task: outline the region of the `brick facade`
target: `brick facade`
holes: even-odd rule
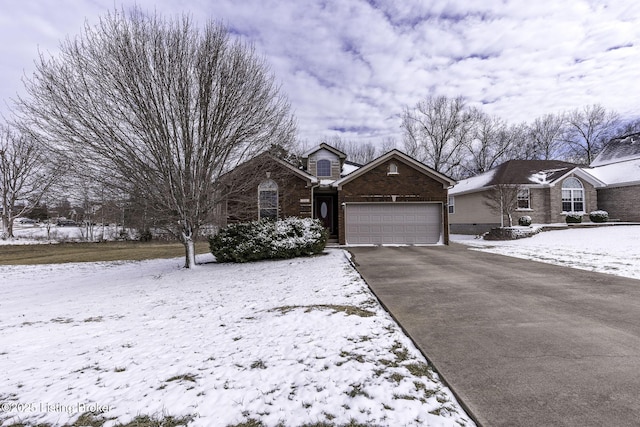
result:
[[[343,160],[340,153],[322,147],[318,151],[310,153],[304,170],[299,170],[265,153],[239,166],[223,178],[225,183],[220,212],[221,219],[220,224],[257,220],[259,215],[258,198],[258,185],[266,180],[273,180],[278,186],[278,217],[318,217],[333,232],[337,232],[338,242],[345,245],[345,230],[344,203],[365,202],[391,203],[398,202],[432,202],[441,210],[441,221],[442,239],[445,244],[449,243],[448,213],[447,208],[449,186],[453,185],[454,181],[430,169],[402,153],[392,151],[345,177],[340,179],[340,172]],[[331,161],[331,177],[316,177],[311,174],[317,171],[317,161],[324,159]],[[326,211],[319,208],[330,205],[332,217],[326,217]]]
[[[531,217],[533,223],[542,224],[561,223],[565,223],[565,216],[562,212],[562,182],[557,182],[554,186],[541,188],[530,188],[530,210],[515,210],[513,217],[515,225],[519,217],[527,215]],[[584,204],[585,218],[582,219],[587,221],[589,212],[596,210],[598,205],[598,194],[596,188],[591,184],[576,176],[582,184],[584,189]]]
[[[606,188],[597,190],[598,196],[598,209],[608,211],[610,219],[614,219],[622,221],[636,222],[640,222],[640,185],[633,185],[631,186]]]
[[[222,211],[222,225],[229,223],[258,220],[258,186],[262,181],[270,179],[276,182],[278,186],[278,218],[293,217],[311,217],[311,201],[312,195],[310,182],[305,179],[267,155],[261,155],[235,169],[227,178],[227,193]]]
[[[442,183],[396,158],[391,158],[360,176],[344,184],[338,194],[338,203],[340,207],[338,212],[339,238],[340,244],[345,244],[345,223],[343,203],[356,202],[382,202],[393,203],[393,195],[396,202],[437,202],[442,204],[442,209],[444,240],[445,244],[449,243],[448,214],[446,207],[448,195],[448,191]],[[389,167],[392,162],[397,166],[397,174],[389,174]]]

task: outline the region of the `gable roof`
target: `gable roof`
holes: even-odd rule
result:
[[[636,159],[640,159],[640,133],[633,133],[620,137],[611,139],[603,148],[599,154],[591,164],[590,167],[595,167]]]
[[[343,152],[325,143],[321,143],[319,146],[315,147],[302,155],[302,158],[305,159],[307,158],[312,154],[323,149],[327,150],[338,156],[342,160],[346,159],[347,155]]]
[[[575,174],[596,186],[601,186],[605,184],[583,170],[577,164],[553,160],[510,160],[489,171],[461,181],[450,191],[451,196],[482,191],[489,187],[500,184],[537,186],[553,186],[571,173]]]
[[[267,155],[281,165],[300,177],[314,184],[318,182],[318,178],[310,174],[305,171],[295,167],[295,166],[288,162],[284,160],[277,158],[270,154]]]
[[[318,178],[310,174],[305,171],[298,168],[292,164],[273,155],[267,151],[265,151],[250,159],[242,163],[237,165],[231,170],[223,174],[222,176],[226,175],[231,174],[238,169],[245,167],[251,163],[255,162],[264,157],[267,157],[271,160],[282,166],[296,175],[312,184],[318,183]]]
[[[402,152],[396,149],[394,149],[364,165],[353,172],[334,182],[332,185],[340,189],[343,185],[364,174],[390,159],[394,158],[407,164],[438,181],[444,185],[442,186],[450,187],[455,184],[455,180],[445,175],[440,173]]]

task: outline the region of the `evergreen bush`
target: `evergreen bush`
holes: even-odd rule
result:
[[[532,220],[530,216],[523,216],[518,219],[518,224],[521,226],[531,226]]]
[[[597,223],[603,223],[608,221],[609,218],[608,211],[598,210],[590,212],[589,217],[592,222]]]
[[[215,235],[209,238],[210,250],[219,262],[247,262],[268,259],[282,259],[313,255],[324,251],[328,236],[327,232],[321,222],[316,219],[294,217],[276,221],[267,219],[246,223],[232,224],[222,229]]]
[[[567,213],[566,218],[566,223],[570,224],[575,223],[581,223],[582,221],[582,214],[576,213]]]

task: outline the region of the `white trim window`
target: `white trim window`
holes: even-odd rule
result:
[[[574,177],[570,177],[562,182],[562,212],[564,213],[571,212],[584,213],[584,188],[580,180]]]
[[[517,209],[520,210],[529,210],[531,209],[530,200],[530,189],[528,188],[522,188],[518,190],[517,199]]]
[[[331,161],[327,159],[321,159],[317,161],[317,176],[320,177],[330,177],[331,175]]]
[[[261,219],[265,218],[274,219],[278,219],[278,186],[276,182],[270,179],[260,183],[258,187],[258,218]]]
[[[455,214],[455,196],[450,195],[449,197],[448,195],[448,213],[451,214]]]

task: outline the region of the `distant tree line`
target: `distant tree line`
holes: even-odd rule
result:
[[[590,164],[610,139],[640,130],[640,119],[623,119],[617,112],[608,110],[598,103],[555,114],[549,113],[536,118],[530,123],[511,124],[498,117],[489,115],[477,107],[471,107],[464,97],[429,96],[412,107],[405,107],[402,113],[402,137],[401,148],[394,139],[387,139],[378,143],[347,140],[334,136],[320,140],[346,153],[350,161],[363,164],[394,148],[398,148],[436,170],[455,179],[461,179],[487,171],[508,160],[560,160],[586,165]]]
[[[508,160],[520,159],[525,160],[561,160],[586,165],[590,164],[611,138],[640,130],[640,120],[623,120],[618,113],[605,109],[602,105],[596,104],[557,114],[546,114],[535,119],[530,123],[510,124],[498,117],[488,115],[476,107],[470,107],[463,97],[451,98],[445,96],[429,97],[413,106],[405,108],[402,117],[403,144],[406,152],[438,171],[457,179],[468,177],[487,171]]]

